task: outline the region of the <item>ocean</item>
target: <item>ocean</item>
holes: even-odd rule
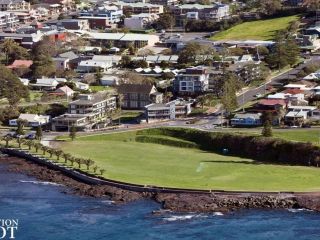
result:
[[[117,205],[107,200],[84,197],[64,193],[68,190],[63,186],[46,182],[42,182],[24,175],[9,173],[4,165],[0,165],[0,219],[18,219],[18,229],[15,233],[15,239],[20,240],[83,240],[148,239],[211,239],[263,240],[293,240],[309,240],[320,240],[320,213],[304,210],[244,210],[227,214],[218,213],[204,214],[193,213],[181,214],[169,212],[163,215],[153,215],[151,211],[160,209],[160,205],[150,200],[133,202],[133,203]]]

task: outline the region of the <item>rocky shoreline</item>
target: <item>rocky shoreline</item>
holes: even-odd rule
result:
[[[230,193],[226,192],[206,194],[196,193],[189,194],[163,193],[141,193],[122,189],[105,185],[89,185],[78,181],[66,176],[60,172],[48,168],[25,160],[20,158],[2,156],[0,159],[0,164],[9,164],[8,171],[32,176],[42,181],[48,181],[61,184],[67,187],[66,193],[70,193],[85,196],[104,198],[108,198],[116,203],[124,203],[141,199],[151,199],[156,201],[161,204],[163,209],[179,212],[201,212],[205,213],[212,212],[224,212],[233,211],[241,209],[251,209],[255,208],[266,209],[277,209],[300,208],[304,208],[316,211],[320,211],[320,193],[283,193],[279,194],[253,193]]]

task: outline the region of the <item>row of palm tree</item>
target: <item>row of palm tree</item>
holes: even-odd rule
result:
[[[33,148],[34,148],[36,153],[38,153],[40,149],[41,150],[43,155],[49,154],[50,158],[52,159],[55,154],[56,158],[56,159],[59,163],[61,157],[62,158],[64,159],[64,163],[67,164],[69,161],[72,167],[75,163],[78,164],[78,168],[81,169],[82,165],[86,165],[86,171],[90,171],[90,166],[95,174],[99,171],[102,176],[105,172],[106,171],[104,169],[100,169],[95,165],[95,161],[91,160],[92,159],[87,159],[75,157],[68,153],[66,153],[59,149],[50,148],[50,147],[42,145],[40,142],[32,140],[28,140],[20,138],[16,139],[19,149],[23,145],[27,146],[29,151]],[[14,141],[14,138],[10,136],[5,136],[0,139],[5,142],[5,147],[8,148],[9,146],[10,141]]]

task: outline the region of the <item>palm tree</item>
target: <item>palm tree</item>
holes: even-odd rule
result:
[[[41,150],[43,151],[43,155],[45,155],[45,154],[49,148],[46,146],[41,145]]]
[[[27,142],[26,140],[24,144],[29,147],[28,148],[30,151],[31,149],[31,148],[33,145],[34,144],[33,141],[29,140],[27,140]]]
[[[104,174],[106,170],[104,169],[100,169],[101,176],[102,175]]]
[[[67,163],[68,159],[69,161],[72,156],[71,155],[67,153],[63,153],[62,155],[65,161],[65,163]]]
[[[43,145],[39,143],[35,143],[34,146],[34,147],[36,151],[37,154],[38,151],[42,146]]]
[[[63,155],[63,151],[61,150],[57,150],[56,149],[55,154],[57,157],[57,161],[59,161],[61,155]]]
[[[76,159],[74,157],[70,157],[69,160],[71,164],[71,166],[73,166]]]
[[[86,165],[88,172],[90,167],[90,166],[94,165],[95,162],[92,160],[90,159],[86,159],[85,158],[84,163]]]
[[[25,140],[19,137],[18,136],[17,141],[19,148],[21,148],[21,144],[23,144]]]
[[[84,160],[80,158],[76,158],[75,161],[78,165],[78,168],[81,169],[81,164],[84,163]]]
[[[6,143],[5,147],[8,148],[9,144],[9,143],[13,138],[10,136],[5,136],[1,138],[3,139],[2,140],[6,142]]]
[[[50,157],[51,159],[54,153],[55,155],[55,149],[49,148],[47,149],[47,153],[51,154],[50,155]]]

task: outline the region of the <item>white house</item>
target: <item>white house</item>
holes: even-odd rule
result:
[[[18,119],[20,119],[25,121],[29,124],[26,124],[30,127],[35,127],[45,125],[49,123],[51,119],[51,117],[47,115],[28,114],[20,114],[19,118],[17,119],[13,119],[9,120],[9,125],[12,126],[17,126],[18,124]]]
[[[119,77],[112,75],[105,75],[101,78],[100,83],[101,85],[106,86],[111,86],[118,85],[119,83]]]
[[[112,63],[110,62],[101,61],[89,60],[84,60],[86,61],[81,61],[78,66],[76,70],[78,72],[85,73],[94,72],[97,70],[95,69],[99,69],[103,72],[105,72],[107,69],[112,67]]]
[[[59,88],[54,91],[55,94],[64,96],[71,97],[74,95],[74,91],[70,88],[67,86],[63,86]]]

